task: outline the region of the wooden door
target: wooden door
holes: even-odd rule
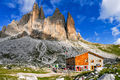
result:
[[[95,70],[94,69],[94,66],[91,66],[91,71]]]

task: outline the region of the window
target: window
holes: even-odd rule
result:
[[[88,59],[86,59],[85,62],[88,62]]]
[[[94,63],[94,60],[91,60],[91,63]]]
[[[86,69],[89,67],[85,66],[83,67]]]
[[[92,69],[94,69],[94,66],[92,66]]]
[[[101,60],[98,61],[101,62]]]

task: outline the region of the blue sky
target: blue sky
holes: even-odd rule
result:
[[[77,32],[80,32],[83,38],[88,41],[97,43],[108,44],[120,44],[120,0],[41,0],[41,3],[40,0],[36,0],[41,7],[42,4],[45,14],[46,17],[51,16],[54,12],[56,8],[59,8],[61,13],[65,16],[65,20],[67,17],[67,13],[70,12],[73,17],[74,21],[75,21],[75,25]],[[2,26],[10,24],[13,19],[17,20],[19,21],[23,15],[27,13],[32,10],[32,7],[35,1],[35,0],[0,0],[0,31],[2,28]]]

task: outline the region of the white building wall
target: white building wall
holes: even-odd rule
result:
[[[100,64],[102,68],[103,64],[103,59],[94,55],[93,55],[89,53],[88,56],[88,64],[89,62],[88,66],[88,70],[91,70],[91,66],[96,66],[96,64]],[[91,60],[94,60],[93,64],[92,62],[91,64]],[[101,62],[98,61],[101,60]]]

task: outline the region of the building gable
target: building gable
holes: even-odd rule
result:
[[[88,52],[88,54],[91,54],[102,59],[103,59],[105,58],[92,52]]]
[[[88,53],[84,53],[84,54],[79,55],[75,57],[75,65],[88,65]]]

